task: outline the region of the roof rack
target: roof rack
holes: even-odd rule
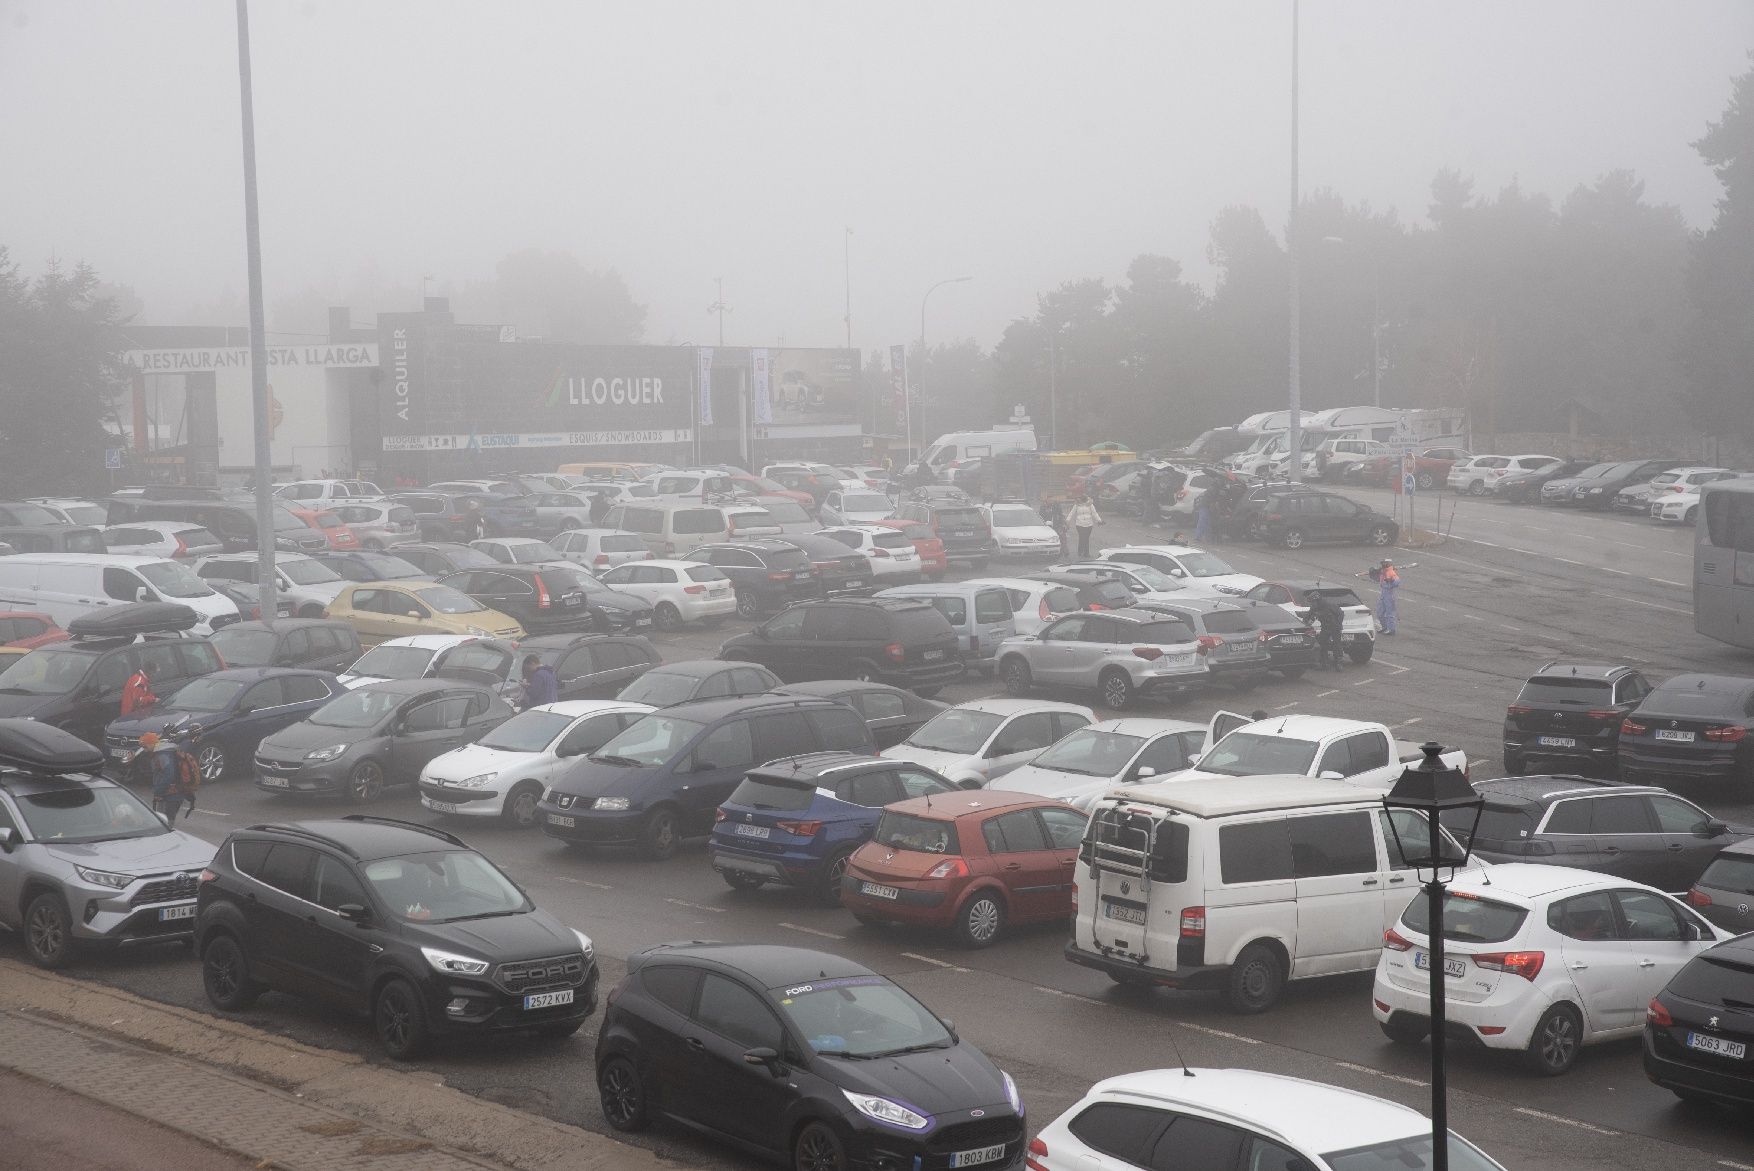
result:
[[[467,848],[467,843],[454,834],[437,827],[383,816],[366,814],[349,814],[340,819],[344,821],[380,825],[418,832],[438,838],[458,847]]]
[[[280,823],[258,823],[244,827],[246,832],[256,832],[261,831],[279,833],[302,838],[338,849],[357,861],[361,856],[350,846],[296,824]]]

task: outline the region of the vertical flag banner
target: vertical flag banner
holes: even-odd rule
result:
[[[711,425],[713,421],[711,394],[711,377],[714,347],[697,347],[698,365],[698,384],[699,392],[698,422],[702,425]]]
[[[770,424],[773,420],[773,415],[770,384],[770,359],[769,350],[765,348],[751,348],[750,353],[754,407],[754,423],[759,424]]]
[[[906,344],[891,345],[889,359],[891,383],[891,397],[893,416],[897,427],[902,425],[908,414],[909,394],[907,379]]]

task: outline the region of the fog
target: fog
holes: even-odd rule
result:
[[[993,342],[1006,321],[1033,309],[1036,294],[1077,276],[1115,277],[1141,251],[1173,255],[1204,280],[1207,227],[1226,204],[1254,204],[1278,231],[1288,200],[1290,1],[1252,3],[546,3],[310,0],[252,6],[264,267],[269,307],[298,296],[352,303],[359,319],[415,301],[490,275],[502,255],[528,246],[570,251],[592,268],[617,268],[647,311],[645,341],[714,342],[714,277],[724,277],[729,344],[841,345],[844,244],[850,226],[853,339],[865,350],[918,336],[921,293],[942,277],[974,277],[933,297],[931,335]],[[1512,181],[1555,198],[1615,167],[1635,169],[1653,202],[1673,202],[1695,227],[1708,223],[1718,187],[1689,145],[1720,112],[1754,41],[1754,3],[1306,1],[1302,18],[1302,184],[1421,219],[1433,173],[1451,166],[1488,193]],[[32,273],[53,258],[85,262],[142,297],[145,322],[242,321],[243,264],[235,26],[228,0],[163,3],[0,0],[0,223],[15,260]]]

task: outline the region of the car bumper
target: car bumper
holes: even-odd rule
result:
[[[638,840],[645,815],[645,810],[599,811],[577,807],[562,809],[545,800],[538,807],[537,814],[543,830],[548,835],[570,842],[609,845],[634,843]]]
[[[966,673],[966,664],[960,659],[949,659],[942,664],[912,665],[899,669],[882,669],[879,675],[880,681],[891,686],[907,689],[941,686],[962,678]]]
[[[1643,1035],[1643,1068],[1648,1079],[1659,1086],[1673,1090],[1687,1090],[1735,1103],[1754,1104],[1754,1077],[1711,1067],[1698,1063],[1709,1059],[1702,1056],[1697,1063],[1694,1059],[1679,1059],[1678,1047],[1666,1038],[1660,1041],[1653,1037],[1653,1028],[1647,1025]]]
[[[607,629],[613,632],[649,632],[655,623],[650,610],[638,612],[605,610],[599,612]],[[731,610],[735,610],[735,598],[733,594]],[[585,626],[590,626],[590,619],[586,618]]]
[[[1140,979],[1164,987],[1191,989],[1206,989],[1221,986],[1228,972],[1228,966],[1201,964],[1179,965],[1173,970],[1142,964],[1118,954],[1107,954],[1082,948],[1075,940],[1064,944],[1063,955],[1069,962],[1124,978]]]
[[[1320,660],[1320,647],[1314,637],[1310,636],[1304,644],[1283,644],[1269,643],[1269,655],[1270,665],[1274,669],[1299,668],[1316,666]]]
[[[448,786],[422,778],[418,786],[421,806],[430,810],[452,816],[497,818],[503,810],[505,793],[494,789],[466,789]]]
[[[1617,742],[1586,736],[1558,737],[1573,739],[1577,743],[1572,747],[1545,745],[1539,743],[1540,735],[1507,728],[1503,735],[1502,746],[1506,756],[1514,754],[1527,766],[1536,762],[1562,762],[1575,766],[1580,764],[1592,766],[1596,770],[1613,770],[1617,754]]]
[[[1728,748],[1684,756],[1652,753],[1622,742],[1617,753],[1620,778],[1629,781],[1640,777],[1647,783],[1663,785],[1696,780],[1733,780],[1743,771],[1736,750]]]
[[[702,598],[686,597],[678,606],[678,610],[685,621],[693,621],[735,614],[737,607],[735,593],[727,589],[722,595]]]
[[[997,541],[988,540],[977,542],[952,544],[945,542],[945,557],[948,562],[989,559],[999,553]]]
[[[1446,1038],[1457,1039],[1495,1049],[1526,1050],[1541,1017],[1553,1001],[1540,987],[1513,975],[1502,975],[1493,993],[1481,1002],[1464,1002],[1445,997]],[[1409,1017],[1430,1023],[1430,996],[1423,990],[1404,987],[1391,979],[1385,979],[1379,972],[1373,984],[1372,1011],[1378,1023]]]
[[[266,765],[259,758],[255,763],[255,784],[259,791],[282,794],[314,794],[337,793],[344,790],[348,776],[358,761],[346,753],[337,759],[312,765]]]
[[[1003,1145],[1003,1153],[999,1158],[974,1165],[975,1171],[1011,1171],[1024,1166],[1026,1135],[1022,1117],[1011,1115],[1008,1107],[989,1108],[964,1110],[937,1117],[935,1126],[922,1135],[914,1135],[870,1121],[859,1115],[843,1116],[841,1121],[849,1171],[950,1171],[953,1156]]]
[[[195,929],[195,897],[132,905],[127,893],[74,883],[62,886],[70,917],[72,937],[76,940],[126,946],[192,937]]]
[[[588,961],[583,979],[575,985],[534,987],[527,992],[511,992],[490,981],[434,977],[425,982],[426,1019],[432,1031],[456,1034],[517,1031],[555,1027],[582,1021],[592,1015],[597,1008],[600,974],[593,959]],[[537,1008],[524,1008],[526,996],[570,992],[570,1002]]]
[[[812,886],[822,875],[825,858],[794,853],[763,853],[742,849],[716,836],[709,841],[708,850],[709,860],[715,871],[750,875],[793,886]]]
[[[890,886],[879,879],[866,879],[849,873],[841,879],[842,907],[884,921],[930,926],[943,926],[952,921],[961,900],[951,900],[948,891],[941,889],[925,890],[895,886],[898,895],[893,899],[863,894],[865,883],[880,886]]]
[[[996,554],[1004,557],[1056,559],[1062,555],[1062,545],[1057,541],[1032,541],[1028,542],[999,542]]]

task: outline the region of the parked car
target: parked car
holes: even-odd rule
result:
[[[358,550],[316,554],[316,559],[328,567],[346,581],[379,583],[392,581],[414,583],[435,581],[435,577],[395,554],[374,551]]]
[[[1081,609],[1094,611],[1131,608],[1137,600],[1128,587],[1111,572],[1101,573],[1091,571],[1082,573],[1039,572],[1025,575],[1027,579],[1049,586],[1063,587],[1072,593]]]
[[[1174,780],[1275,776],[1297,776],[1335,780],[1380,794],[1389,791],[1407,769],[1427,758],[1426,746],[1396,739],[1391,729],[1378,722],[1289,713],[1252,720],[1237,713],[1220,711],[1212,718],[1208,745],[1194,767]],[[1440,765],[1468,774],[1469,765],[1466,753],[1460,749],[1439,750]]]
[[[509,505],[496,496],[477,492],[458,493],[425,490],[395,493],[388,499],[413,511],[421,540],[433,542],[466,542],[492,533],[518,532],[520,525],[534,520],[534,512],[521,505]]]
[[[926,699],[908,690],[881,683],[839,679],[803,681],[776,686],[772,690],[780,694],[816,696],[837,701],[852,707],[865,721],[872,734],[875,746],[880,750],[901,742],[947,707],[943,702]]]
[[[1239,572],[1221,558],[1205,550],[1179,545],[1128,545],[1100,550],[1099,559],[1122,564],[1147,566],[1184,584],[1224,595],[1241,596],[1261,585],[1264,580],[1257,576]]]
[[[365,547],[351,528],[345,525],[334,511],[325,509],[307,509],[294,507],[288,510],[308,525],[322,533],[329,548],[338,551],[352,551]]]
[[[905,535],[889,527],[872,524],[822,528],[817,535],[833,540],[861,555],[868,561],[874,583],[880,586],[903,585],[921,581],[922,568],[912,540]]]
[[[408,506],[392,501],[337,503],[331,510],[338,520],[353,532],[362,547],[379,551],[417,542],[422,539],[415,513]]]
[[[571,573],[541,565],[497,564],[491,568],[462,570],[443,576],[438,584],[465,594],[492,610],[505,615],[530,633],[579,632],[597,628],[602,607],[587,607],[587,592]],[[613,607],[618,616],[624,612],[620,606]]]
[[[1096,722],[1075,730],[1004,776],[1004,790],[1061,801],[1087,814],[1096,801],[1117,786],[1142,783],[1188,768],[1206,740],[1207,726],[1186,721],[1129,717]]]
[[[1271,497],[1255,522],[1255,531],[1263,541],[1290,549],[1298,549],[1311,542],[1340,541],[1381,547],[1393,545],[1399,537],[1399,525],[1392,518],[1368,506],[1326,492],[1298,492]]]
[[[795,601],[820,595],[823,590],[810,556],[793,543],[778,538],[696,546],[686,558],[715,566],[731,579],[738,604],[738,613],[745,617],[755,617]]]
[[[1539,503],[1542,487],[1550,481],[1574,477],[1597,462],[1586,459],[1565,460],[1533,471],[1508,472],[1491,484],[1492,495],[1512,503]]]
[[[22,501],[0,501],[0,526],[13,527],[29,527],[63,525],[67,523],[64,519],[40,504]]]
[[[875,596],[882,598],[905,598],[928,602],[936,608],[950,624],[962,647],[965,663],[982,675],[990,675],[995,668],[998,646],[1016,633],[1010,594],[1001,584],[978,581],[923,583],[885,588]]]
[[[1754,930],[1754,842],[1738,841],[1725,845],[1707,865],[1704,871],[1687,891],[1685,902],[1728,934],[1744,934]]]
[[[43,612],[70,630],[73,621],[92,619],[105,610],[140,603],[160,603],[179,606],[195,615],[194,629],[203,635],[238,617],[237,607],[197,577],[186,562],[121,554],[33,553],[0,557],[0,609]]]
[[[1618,740],[1618,769],[1621,779],[1634,782],[1692,784],[1704,781],[1727,781],[1746,786],[1754,781],[1754,710],[1754,678],[1689,673],[1673,677],[1653,688],[1621,723]]]
[[[196,877],[213,857],[213,845],[191,834],[171,828],[138,797],[99,774],[104,755],[84,739],[39,721],[0,718],[0,885],[9,895],[0,901],[0,924],[18,935],[24,956],[41,968],[62,968],[86,948],[182,941],[193,933]]]
[[[719,658],[763,664],[785,681],[824,678],[849,678],[889,683],[910,688],[929,698],[944,685],[961,677],[965,668],[955,632],[932,605],[911,600],[842,598],[798,603],[745,634],[734,636],[720,645]]]
[[[341,795],[358,805],[377,801],[387,787],[415,784],[424,765],[437,755],[480,738],[512,715],[511,708],[490,689],[454,680],[436,678],[383,681],[355,688],[336,698],[302,720],[261,740],[254,758],[256,787],[264,793],[292,795]]]
[[[434,580],[458,571],[470,569],[493,568],[501,563],[482,551],[469,545],[445,542],[423,542],[396,545],[394,556],[411,564],[424,575]]]
[[[479,740],[433,757],[419,773],[420,805],[445,816],[495,818],[520,829],[537,825],[537,807],[547,784],[580,758],[598,749],[653,709],[648,705],[612,700],[568,700],[526,709],[488,732]]]
[[[959,491],[960,500],[929,495],[924,499],[911,499],[898,506],[896,518],[927,524],[943,546],[946,558],[951,562],[963,562],[978,571],[985,568],[989,560],[998,553],[999,548],[986,513]]]
[[[417,580],[402,582],[380,582],[348,586],[330,607],[330,616],[349,623],[358,633],[361,645],[370,647],[387,640],[414,634],[454,634],[518,640],[526,634],[514,619],[449,586]]]
[[[883,757],[921,764],[965,789],[990,786],[1056,742],[1096,720],[1090,708],[1051,701],[1002,697],[969,701],[944,710],[901,743],[882,751]]]
[[[1265,640],[1271,670],[1288,680],[1298,680],[1307,670],[1320,666],[1321,654],[1316,628],[1289,608],[1264,601],[1242,598],[1233,602],[1244,609]]]
[[[703,623],[711,627],[737,611],[737,602],[730,578],[716,567],[690,561],[648,560],[617,566],[601,573],[600,579],[605,585],[643,600],[651,607],[654,624],[659,630],[673,630],[687,623]]]
[[[1183,579],[1173,578],[1148,565],[1095,560],[1059,563],[1049,567],[1049,572],[1068,576],[1112,581],[1123,585],[1134,601],[1171,601],[1189,597],[1221,597],[1216,591],[1208,591]]]
[[[956,788],[942,776],[907,762],[888,761],[843,750],[788,758],[750,771],[719,809],[708,846],[709,861],[734,890],[754,890],[770,882],[807,891],[819,902],[838,906],[848,858],[858,846],[869,840],[884,806],[913,797],[951,794]]]
[[[1509,774],[1564,769],[1609,776],[1616,775],[1619,733],[1623,722],[1653,688],[1642,672],[1628,665],[1551,660],[1527,679],[1507,710],[1503,731],[1503,761]]]
[[[1341,647],[1354,662],[1366,663],[1373,657],[1375,637],[1374,617],[1371,607],[1363,602],[1351,586],[1324,583],[1317,579],[1310,580],[1265,582],[1247,592],[1242,599],[1247,602],[1262,601],[1289,608],[1306,624],[1312,621],[1311,610],[1318,598],[1328,598],[1342,610]]]
[[[55,522],[71,525],[103,528],[109,523],[107,509],[103,504],[84,499],[51,497],[32,498],[28,503],[39,505],[52,516]]]
[[[332,1003],[369,1017],[380,1045],[391,1058],[408,1061],[422,1054],[436,1036],[481,1036],[516,1031],[557,1038],[573,1035],[596,1009],[599,975],[590,938],[537,907],[509,877],[454,835],[433,827],[372,818],[261,825],[235,831],[222,844],[199,888],[197,942],[206,997],[221,1012],[243,1012],[266,990]],[[298,931],[263,930],[264,921],[301,923]]]
[[[559,568],[551,567],[544,571],[545,575],[570,583],[583,593],[585,610],[589,613],[590,630],[602,633],[618,633],[649,634],[656,625],[655,609],[649,602],[635,594],[607,584],[580,567],[566,565]]]
[[[855,490],[836,489],[827,494],[817,512],[823,526],[861,526],[892,517],[897,503],[889,496],[865,489]]]
[[[618,693],[617,698],[650,704],[660,708],[697,700],[757,695],[778,688],[781,679],[767,668],[754,663],[711,660],[662,663],[644,673]]]
[[[196,559],[223,552],[223,545],[216,536],[198,525],[180,521],[137,521],[124,525],[107,528],[101,533],[105,551],[121,554],[186,559]]]
[[[1621,489],[1646,482],[1659,473],[1681,465],[1683,461],[1671,459],[1637,459],[1625,461],[1613,461],[1592,465],[1573,477],[1549,480],[1541,487],[1540,504],[1598,508],[1606,508]]]
[[[1059,617],[1082,609],[1084,605],[1076,589],[1053,581],[1036,578],[1015,578],[984,577],[965,580],[963,586],[995,585],[1005,590],[1009,596],[1012,613],[1011,617],[1015,634],[1036,634],[1048,623]]]
[[[1686,467],[1660,473],[1644,485],[1635,485],[1616,494],[1613,507],[1617,511],[1637,512],[1653,519],[1680,521],[1691,524],[1697,515],[1697,506],[1704,485],[1728,479],[1742,479],[1751,474],[1727,469]]]
[[[525,498],[525,502],[534,510],[538,523],[546,532],[557,534],[570,530],[583,529],[590,525],[593,513],[593,497],[588,493],[574,490],[556,491],[551,489],[533,494]]]
[[[842,886],[842,903],[863,924],[893,923],[951,929],[963,946],[987,947],[997,940],[1007,925],[1068,919],[1073,913],[1073,873],[1087,818],[1062,803],[1022,794],[990,791],[904,800],[885,809],[872,838],[849,858]]]
[[[1536,472],[1559,465],[1564,462],[1560,457],[1543,454],[1523,454],[1519,455],[1483,455],[1453,466],[1447,477],[1447,486],[1453,490],[1473,496],[1483,496],[1491,492],[1498,481],[1508,476],[1529,472]]]
[[[323,617],[329,604],[334,601],[346,584],[346,580],[323,562],[307,555],[281,551],[274,557],[277,594],[291,605],[295,615],[302,618]],[[220,582],[254,583],[258,580],[260,569],[256,552],[218,554],[202,558],[195,566],[195,574],[215,589]]]
[[[1714,944],[1693,956],[1648,1003],[1644,1016],[1643,1066],[1647,1078],[1684,1102],[1717,1104],[1744,1111],[1754,1099],[1754,1077],[1749,1076],[1746,1058],[1754,1041],[1747,1005],[1754,1002],[1754,940],[1746,935]]]
[[[591,845],[635,845],[647,859],[668,859],[683,839],[710,833],[717,810],[752,767],[783,758],[832,749],[868,753],[873,749],[868,728],[850,708],[831,701],[791,696],[756,695],[737,698],[692,701],[649,714],[555,779],[539,806],[545,832],[562,840]]]
[[[629,562],[650,559],[652,554],[639,534],[619,530],[581,527],[561,532],[551,539],[550,545],[560,557],[595,573]]]
[[[193,680],[146,712],[117,718],[106,727],[102,741],[110,773],[126,775],[143,733],[200,727],[199,743],[191,749],[205,783],[217,781],[243,763],[246,768],[262,738],[304,718],[345,690],[331,672],[277,667],[230,667]]]
[[[228,553],[253,551],[262,547],[254,503],[221,500],[217,495],[202,499],[164,499],[154,496],[124,497],[112,496],[106,504],[110,525],[132,524],[137,521],[177,521],[199,525],[218,538]],[[313,528],[286,507],[278,504],[271,510],[271,535],[274,548],[309,554],[323,552],[330,548],[329,542],[322,532]]]
[[[920,558],[921,571],[927,581],[939,581],[948,570],[949,564],[943,544],[929,524],[919,521],[891,517],[874,523],[901,532],[911,540]]]
[[[661,662],[658,652],[645,637],[626,634],[557,634],[526,638],[517,645],[513,673],[517,673],[524,658],[532,654],[556,670],[561,700],[604,699],[614,698]]]
[[[1117,711],[1132,705],[1137,696],[1171,693],[1205,682],[1209,675],[1208,656],[1188,622],[1172,616],[1138,609],[1121,609],[1110,612],[1072,614],[1048,624],[1037,635],[1019,635],[1002,643],[997,656],[999,674],[1009,694],[1023,698],[1037,686],[1066,687],[1097,691],[1104,706]]]
[[[273,493],[275,497],[291,506],[306,508],[330,507],[339,502],[380,499],[385,495],[375,482],[329,478],[293,481],[275,486]]]
[[[522,685],[519,668],[521,644],[471,635],[410,635],[383,641],[365,652],[338,677],[345,687],[353,688],[390,679],[451,678],[482,684],[509,698],[521,693]]]
[[[801,493],[788,493],[782,496],[763,495],[750,498],[747,503],[765,515],[765,523],[777,528],[784,539],[793,539],[797,536],[814,532],[822,525],[807,502],[801,504],[796,498]],[[745,527],[740,517],[739,528]]]
[[[1262,682],[1267,671],[1278,667],[1271,645],[1273,638],[1291,638],[1283,624],[1275,621],[1276,633],[1262,628],[1254,606],[1225,599],[1188,598],[1169,602],[1141,601],[1137,608],[1179,620],[1191,628],[1205,660],[1211,681],[1228,683],[1245,692]],[[1313,651],[1312,642],[1285,646],[1284,651],[1293,652],[1293,664]]]
[[[336,673],[344,672],[361,656],[361,643],[352,625],[338,620],[282,618],[271,623],[255,620],[232,624],[217,632],[209,641],[228,667],[294,667]]]
[[[0,611],[0,645],[28,650],[69,639],[68,633],[57,625],[48,614],[26,611]]]
[[[1644,1022],[1641,1010],[1690,959],[1725,936],[1685,906],[1652,887],[1583,870],[1542,865],[1510,864],[1453,880],[1443,900],[1446,1021],[1486,1048],[1517,1052],[1531,1072],[1551,1077],[1569,1071],[1583,1045],[1638,1036]],[[1372,1011],[1386,1035],[1399,1044],[1419,1043],[1430,1031],[1429,901],[1413,897],[1394,926],[1384,933],[1372,994]]]
[[[478,539],[470,542],[471,547],[486,554],[501,565],[541,566],[562,564],[567,562],[547,541],[531,537],[496,537]]]
[[[879,584],[871,558],[834,537],[819,534],[813,525],[810,533],[789,535],[784,539],[804,552],[814,573],[817,592],[822,596],[869,595]]]

